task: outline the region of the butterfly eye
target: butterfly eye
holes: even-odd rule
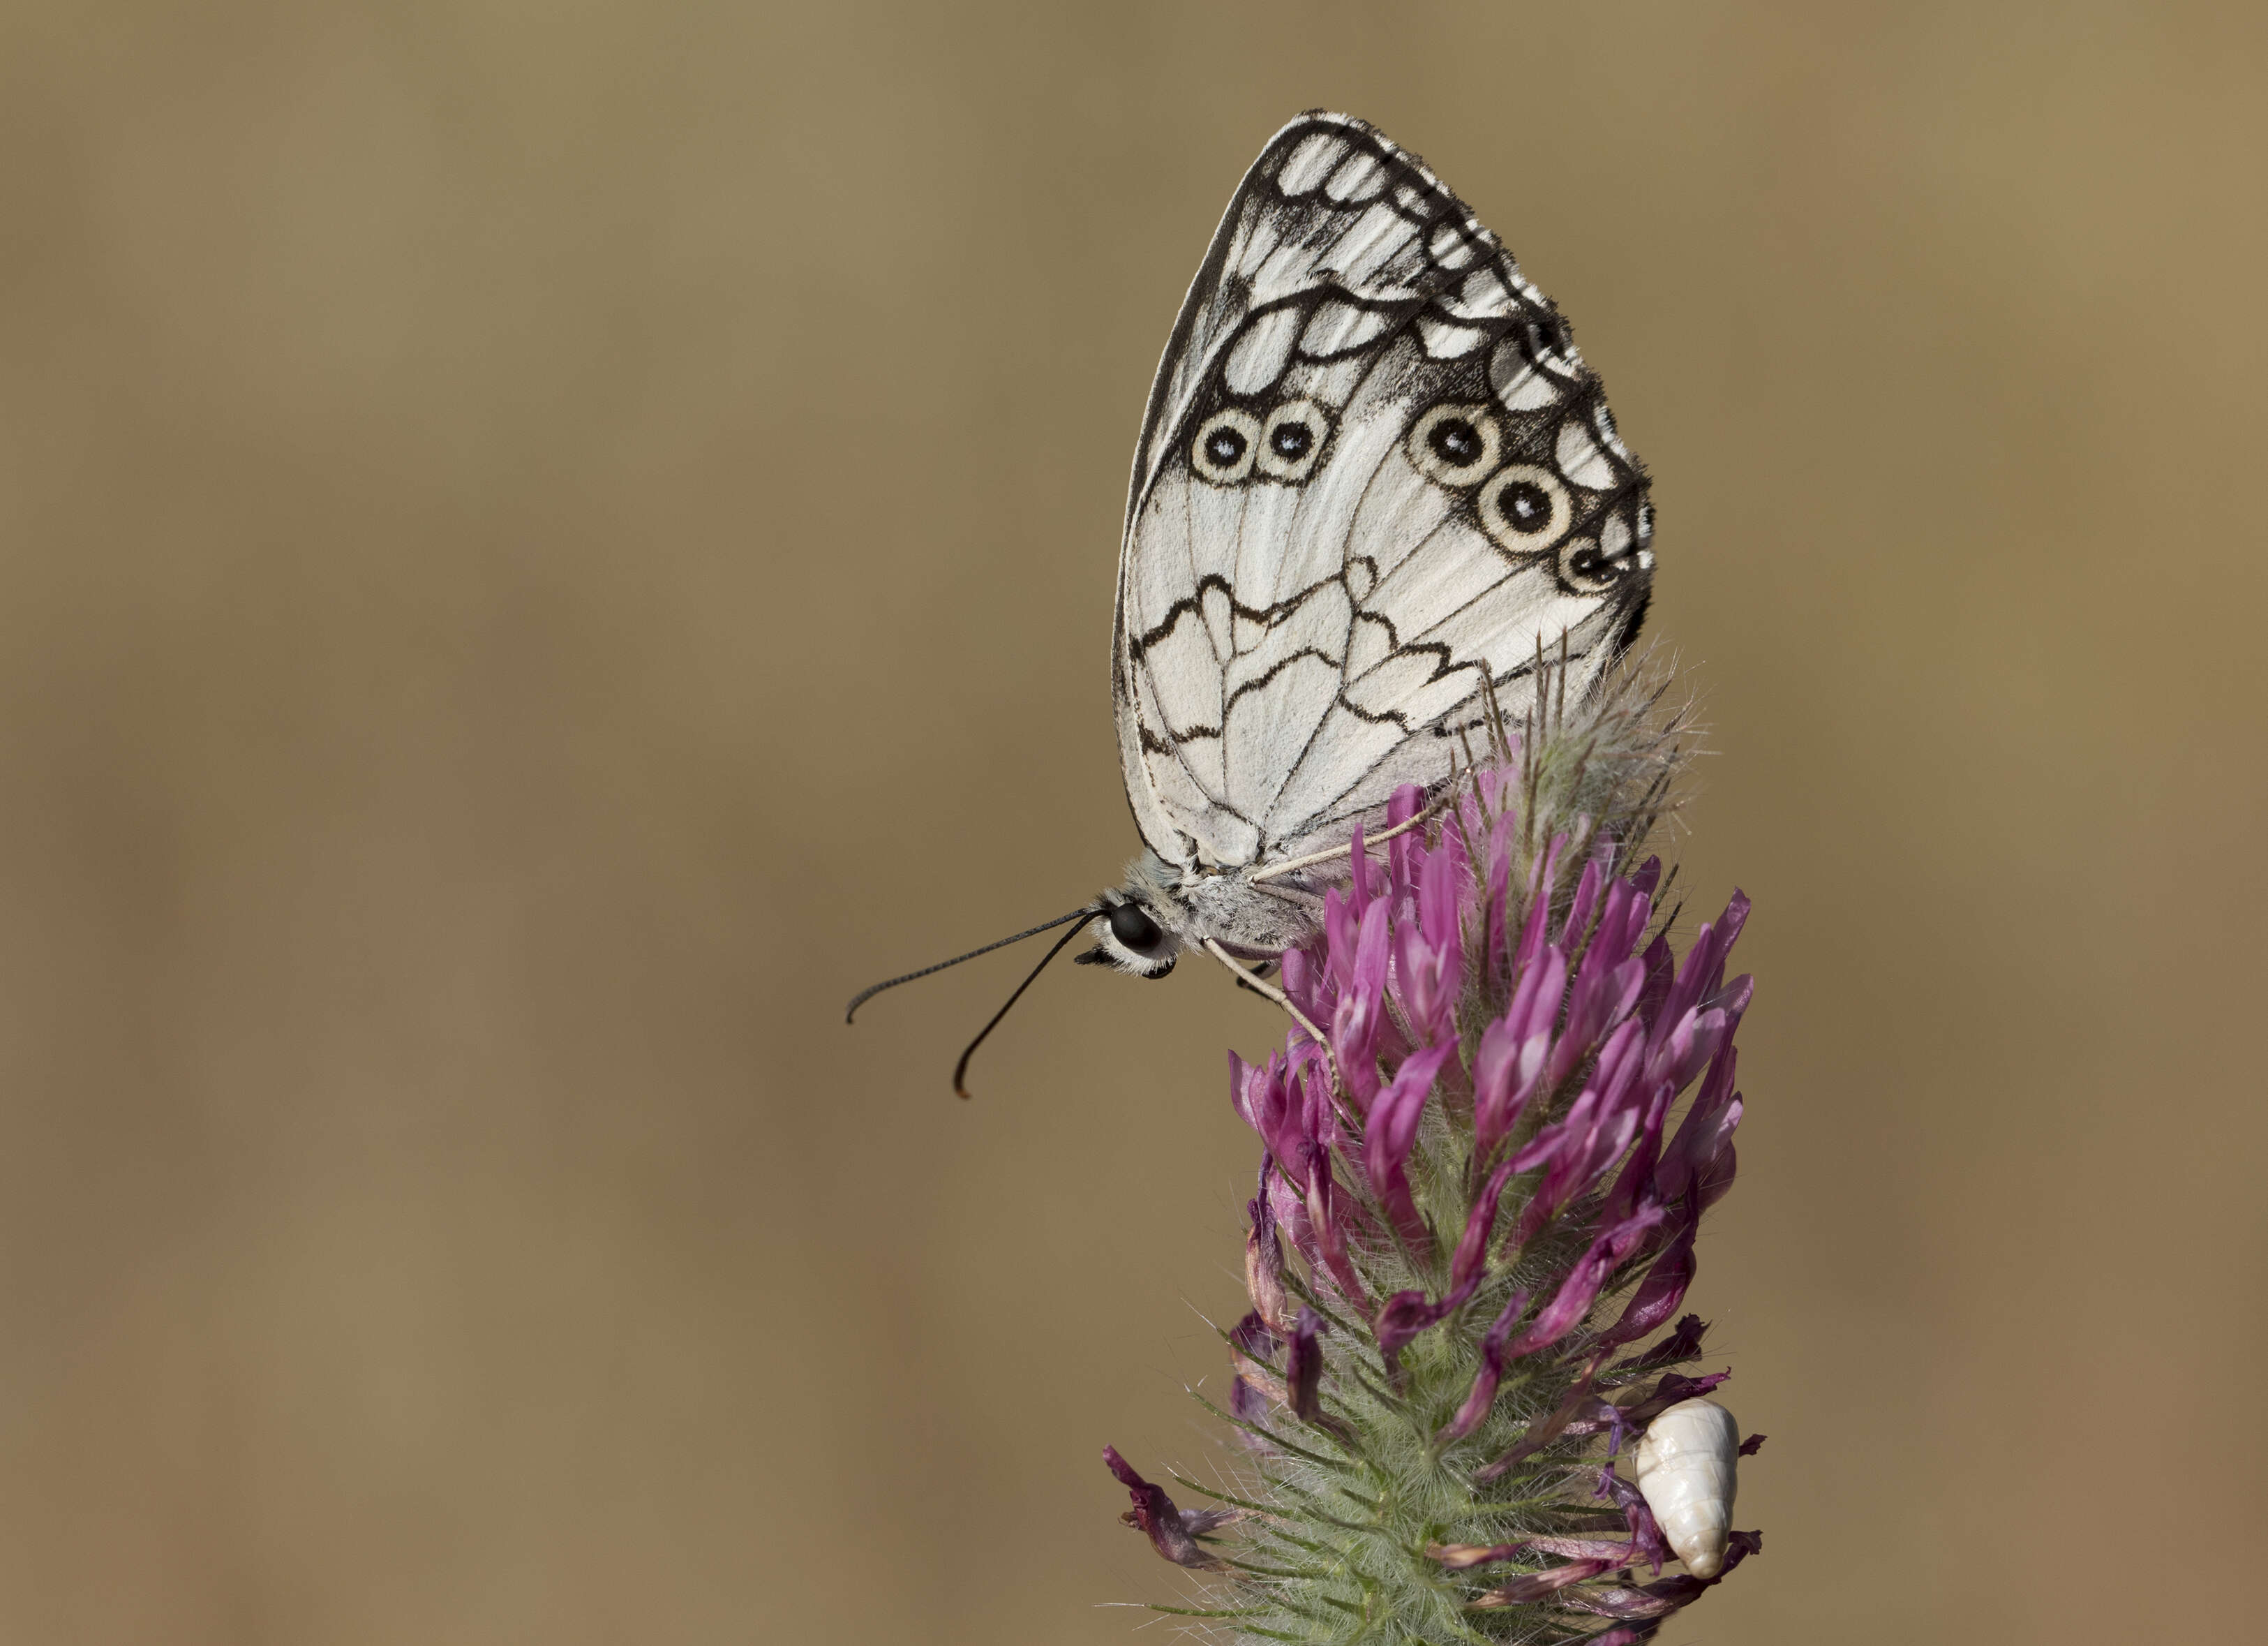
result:
[[[1548,549],[1567,532],[1573,513],[1570,495],[1557,477],[1542,468],[1517,463],[1507,467],[1489,480],[1480,496],[1480,513],[1484,527],[1499,547],[1518,553],[1531,553]]]
[[[1408,439],[1408,454],[1421,472],[1441,484],[1455,487],[1473,483],[1496,464],[1501,437],[1497,419],[1482,405],[1444,404],[1429,410],[1414,425]]]
[[[1157,946],[1163,936],[1161,929],[1140,905],[1133,903],[1122,903],[1111,906],[1108,917],[1112,935],[1120,944],[1137,954],[1145,954]]]
[[[1254,417],[1233,407],[1217,413],[1200,426],[1192,445],[1191,461],[1197,473],[1211,483],[1225,485],[1241,482],[1249,475],[1262,439],[1261,425]]]
[[[1261,473],[1283,481],[1301,481],[1311,472],[1328,438],[1330,425],[1328,414],[1313,402],[1302,399],[1286,402],[1270,414],[1263,431],[1256,462]]]

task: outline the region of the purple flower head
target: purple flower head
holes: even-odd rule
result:
[[[1661,1572],[1668,1546],[1650,1509],[1614,1464],[1660,1412],[1715,1389],[1727,1373],[1697,1369],[1704,1324],[1679,1312],[1695,1280],[1702,1217],[1734,1179],[1734,1135],[1742,1115],[1734,1037],[1754,994],[1749,978],[1727,975],[1749,905],[1738,893],[1683,946],[1672,941],[1661,863],[1640,850],[1682,757],[1649,696],[1606,690],[1571,706],[1546,691],[1518,727],[1493,727],[1487,757],[1447,793],[1395,792],[1376,846],[1356,827],[1339,867],[1283,883],[1287,904],[1310,910],[1314,939],[1283,955],[1278,983],[1304,1021],[1258,1063],[1231,1059],[1231,1103],[1261,1142],[1260,1179],[1246,1205],[1245,1276],[1253,1311],[1227,1335],[1233,1372],[1226,1408],[1285,1479],[1238,1576],[1240,1617],[1271,1617],[1259,1632],[1301,1642],[1351,1611],[1395,1630],[1400,1568],[1381,1550],[1422,1551],[1425,1569],[1406,1574],[1409,1618],[1428,1618],[1452,1591],[1481,1637],[1574,1638],[1570,1610],[1611,1620],[1587,1646],[1634,1643],[1707,1586]],[[1139,1524],[1170,1561],[1208,1562],[1188,1517],[1126,1477]],[[1309,1490],[1342,1468],[1361,1471],[1352,1507]],[[1440,1471],[1461,1480],[1473,1512],[1440,1519]],[[1375,1519],[1385,1539],[1354,1547],[1346,1527]],[[1609,1501],[1623,1535],[1601,1528]],[[1725,1569],[1754,1546],[1734,1540]]]

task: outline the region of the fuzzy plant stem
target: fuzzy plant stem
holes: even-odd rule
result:
[[[1282,956],[1282,987],[1329,1047],[1298,1029],[1260,1066],[1231,1056],[1231,1100],[1263,1145],[1244,1255],[1251,1311],[1223,1335],[1234,1373],[1220,1417],[1242,1444],[1211,1487],[1175,1475],[1188,1509],[1109,1448],[1104,1459],[1133,1501],[1123,1518],[1198,1583],[1173,1613],[1226,1638],[1306,1643],[1533,1642],[1631,1646],[1760,1549],[1759,1534],[1734,1531],[1681,1563],[1632,1470],[1632,1449],[1662,1413],[1699,1405],[1730,1373],[1697,1373],[1705,1323],[1679,1310],[1694,1274],[1697,1224],[1734,1177],[1736,1029],[1752,995],[1749,978],[1725,975],[1749,905],[1740,894],[1675,954],[1659,858],[1643,855],[1685,757],[1683,716],[1661,712],[1662,685],[1626,679],[1583,705],[1543,708],[1515,727],[1493,715],[1487,747],[1429,826],[1399,834],[1377,862],[1356,834],[1339,882],[1323,886],[1321,935]],[[1389,825],[1417,816],[1426,797],[1409,787],[1393,799]]]

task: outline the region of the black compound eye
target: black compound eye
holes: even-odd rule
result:
[[[1161,929],[1138,904],[1125,903],[1113,905],[1108,912],[1108,919],[1114,940],[1128,949],[1138,954],[1146,953],[1159,944],[1163,935]]]

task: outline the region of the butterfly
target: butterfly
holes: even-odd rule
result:
[[[1653,566],[1648,483],[1559,313],[1465,204],[1419,159],[1358,118],[1314,110],[1271,137],[1233,196],[1170,333],[1140,425],[1122,537],[1112,646],[1114,712],[1127,796],[1144,845],[1120,885],[1085,907],[1003,943],[1075,921],[1048,958],[1087,928],[1095,941],[1080,960],[1161,978],[1185,949],[1204,949],[1290,1008],[1254,969],[1314,934],[1322,888],[1310,872],[1342,860],[1357,825],[1375,823],[1403,784],[1438,792],[1451,779],[1458,749],[1490,712],[1524,712],[1548,668],[1571,695],[1585,690],[1634,639],[1646,612]]]

